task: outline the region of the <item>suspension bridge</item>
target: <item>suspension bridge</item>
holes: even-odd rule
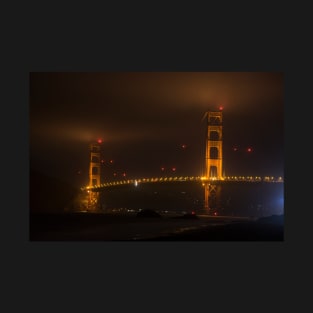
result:
[[[209,111],[205,113],[207,123],[206,132],[205,168],[203,176],[175,176],[151,177],[101,182],[101,148],[102,140],[90,144],[89,185],[81,188],[82,191],[87,193],[88,199],[88,208],[96,212],[99,207],[99,199],[100,193],[104,190],[120,186],[135,185],[133,186],[152,184],[192,182],[201,184],[204,190],[203,195],[203,206],[205,211],[209,211],[211,203],[216,197],[218,187],[231,182],[236,184],[245,183],[283,183],[283,177],[279,177],[267,176],[263,177],[255,176],[223,176],[223,138],[222,134],[223,126],[223,113],[221,108],[217,111]]]

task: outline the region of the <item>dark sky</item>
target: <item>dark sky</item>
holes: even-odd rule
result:
[[[275,72],[108,72],[81,73],[37,72],[30,73],[29,98],[30,126],[30,160],[31,168],[80,186],[88,184],[89,150],[89,143],[99,138],[103,139],[103,174],[107,180],[114,180],[113,172],[123,180],[122,173],[126,172],[127,178],[137,178],[161,176],[172,176],[201,175],[204,168],[205,122],[202,118],[207,110],[218,110],[219,106],[223,106],[223,158],[225,175],[283,176],[284,124],[283,73]],[[245,150],[249,147],[253,148],[250,154]],[[175,174],[170,168],[176,167]]]

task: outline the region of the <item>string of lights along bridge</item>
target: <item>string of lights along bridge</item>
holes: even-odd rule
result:
[[[205,144],[206,142],[204,176],[186,176],[141,178],[116,181],[101,182],[100,170],[101,168],[101,148],[102,140],[98,140],[97,142],[90,144],[89,185],[80,189],[89,193],[89,202],[95,204],[98,200],[100,191],[105,188],[123,185],[133,185],[138,186],[138,184],[157,183],[182,182],[200,182],[204,188],[204,209],[209,209],[209,198],[214,196],[216,192],[216,187],[220,184],[231,182],[252,182],[283,183],[283,178],[281,177],[276,178],[272,176],[261,177],[257,176],[223,176],[223,138],[222,134],[223,126],[223,108],[221,107],[216,111],[207,111],[204,116],[207,122]]]

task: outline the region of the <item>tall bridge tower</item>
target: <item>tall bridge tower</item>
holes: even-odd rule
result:
[[[89,176],[89,186],[100,185],[101,181],[100,176],[101,162],[100,164],[101,154],[101,142],[96,142],[98,143],[91,143],[90,146],[90,157]]]
[[[95,143],[91,143],[90,146],[90,156],[89,177],[89,187],[102,184],[101,183],[101,145],[102,141],[100,139]],[[96,192],[89,190],[89,201],[88,205],[89,209],[93,211],[97,211],[100,207],[99,198],[99,192]]]
[[[205,167],[205,192],[204,207],[207,212],[209,209],[209,198],[215,198],[217,191],[217,185],[212,183],[212,181],[222,179],[223,162],[222,145],[222,108],[218,111],[211,111],[207,112],[207,125],[206,144]]]

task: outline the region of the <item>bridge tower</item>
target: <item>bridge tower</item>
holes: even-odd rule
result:
[[[98,143],[91,143],[90,146],[90,157],[89,176],[89,187],[91,187],[95,185],[100,185],[101,181],[100,176],[101,160],[100,162],[101,156],[101,142],[96,142]]]
[[[210,208],[209,205],[209,198],[215,199],[217,192],[217,186],[214,182],[222,179],[223,162],[222,145],[222,108],[218,111],[211,111],[207,112],[207,125],[206,144],[205,167],[205,192],[204,207],[206,212],[208,212]]]
[[[90,156],[89,177],[89,187],[102,184],[101,183],[101,145],[102,142],[103,141],[99,140],[95,143],[91,143],[90,146]],[[90,210],[94,211],[98,210],[100,205],[99,200],[99,192],[96,192],[89,190],[89,202],[88,206]]]

